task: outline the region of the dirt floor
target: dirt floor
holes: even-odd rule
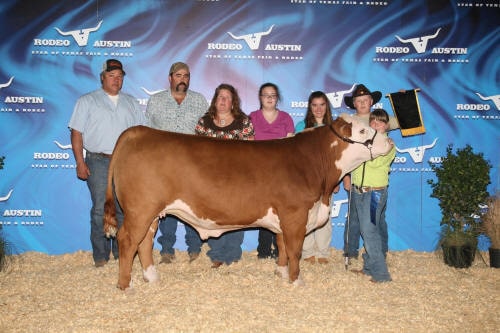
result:
[[[500,270],[489,267],[488,252],[481,252],[470,269],[456,269],[446,266],[438,253],[425,253],[409,251],[388,253],[388,265],[394,281],[375,285],[368,278],[345,270],[341,251],[332,249],[330,263],[325,265],[301,262],[301,270],[306,286],[297,288],[274,275],[275,265],[273,260],[257,260],[255,252],[244,252],[242,260],[235,264],[212,269],[205,244],[200,258],[189,264],[187,252],[178,252],[176,263],[156,265],[162,280],[152,285],[143,281],[138,259],[134,261],[132,290],[124,292],[116,288],[119,262],[113,261],[101,268],[94,268],[90,251],[54,256],[31,252],[12,257],[7,272],[0,272],[0,332],[362,332],[498,332],[500,327]],[[349,269],[361,267],[361,262],[355,260]],[[155,263],[160,261],[159,251],[154,251]]]

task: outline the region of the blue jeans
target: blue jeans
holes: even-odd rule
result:
[[[178,222],[183,222],[176,217],[168,214],[165,218],[161,219],[159,225],[159,229],[162,235],[158,237],[158,243],[163,247],[160,251],[161,254],[174,254],[175,252],[173,247],[176,241],[176,233]],[[194,228],[187,224],[185,224],[185,239],[188,249],[188,253],[200,253],[201,251],[202,241],[198,233]]]
[[[359,219],[357,214],[356,203],[352,199],[352,193],[351,198],[349,204],[349,212],[348,221],[346,221],[344,232],[344,247],[343,249],[345,254],[352,258],[357,258],[359,254],[359,250],[360,238],[361,236]],[[351,191],[355,191],[352,188]]]
[[[216,238],[209,238],[207,242],[211,249],[207,251],[207,256],[213,261],[218,261],[223,262],[229,265],[233,262],[240,260],[242,255],[242,251],[241,246],[243,242],[244,236],[244,230],[240,230],[236,231],[232,231],[224,233],[220,237]]]
[[[259,258],[266,258],[271,257],[278,258],[278,253],[276,237],[275,233],[265,228],[260,228],[258,234],[258,243],[257,250]],[[274,250],[271,248],[274,244]]]
[[[366,251],[363,255],[364,264],[362,269],[366,274],[371,275],[375,281],[390,281],[391,277],[388,270],[385,257],[382,233],[387,230],[387,225],[382,226],[382,219],[384,216],[388,193],[386,189],[361,193],[353,191],[351,195],[351,199],[355,204],[357,215],[359,219],[361,234],[363,238],[364,246]]]
[[[103,227],[103,222],[105,195],[107,184],[108,168],[110,159],[102,155],[88,152],[87,151],[85,161],[90,171],[90,175],[87,180],[87,185],[90,192],[92,203],[90,214],[90,220],[91,228],[90,239],[92,247],[94,261],[108,261],[111,250],[114,258],[118,259],[118,246],[115,238],[108,239],[105,235]],[[123,213],[115,198],[115,203],[117,211],[117,219],[120,228],[123,222]]]

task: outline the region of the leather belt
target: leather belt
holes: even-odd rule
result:
[[[383,190],[387,188],[387,186],[376,187],[364,186],[360,186],[362,187],[352,184],[353,188],[359,193],[366,193],[372,191]]]
[[[103,153],[87,152],[88,153],[101,156],[107,158],[111,158],[112,155],[110,154]]]

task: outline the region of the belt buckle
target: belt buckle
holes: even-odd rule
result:
[[[366,193],[369,191],[365,189],[367,188],[365,187],[354,185],[355,190],[359,193],[361,194]]]

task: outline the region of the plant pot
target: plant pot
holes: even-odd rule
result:
[[[489,250],[490,266],[491,267],[496,268],[500,268],[500,249],[492,248],[490,246]]]
[[[472,245],[468,244],[456,246],[457,245],[447,245],[444,244],[442,245],[444,261],[448,266],[450,266],[457,268],[467,268],[471,266],[474,259],[477,246]]]

